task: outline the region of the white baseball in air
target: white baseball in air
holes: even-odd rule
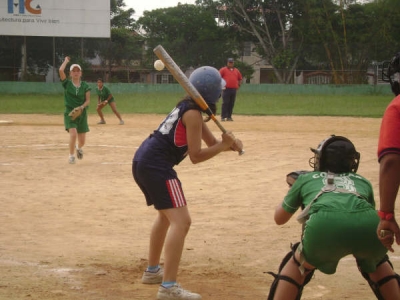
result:
[[[163,62],[160,60],[156,60],[154,63],[154,68],[159,71],[163,70],[165,66]]]

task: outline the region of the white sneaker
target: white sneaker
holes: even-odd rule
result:
[[[107,123],[103,120],[101,120],[96,124],[105,124]]]
[[[124,121],[122,120],[120,120],[119,125],[124,125]]]
[[[69,164],[75,164],[75,157],[74,156],[70,156],[69,159]]]
[[[142,279],[142,283],[147,284],[157,284],[162,283],[163,275],[163,270],[161,267],[155,272],[145,271],[143,274]]]
[[[202,299],[201,295],[185,290],[178,284],[176,284],[170,288],[166,288],[162,286],[160,286],[158,291],[157,298],[159,300],[198,300]]]

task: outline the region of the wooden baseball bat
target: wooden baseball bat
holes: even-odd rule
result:
[[[226,133],[226,129],[222,125],[217,119],[202,96],[201,95],[189,80],[188,78],[170,56],[164,48],[160,44],[153,49],[153,51],[157,56],[164,64],[165,66],[170,72],[173,76],[184,89],[187,93],[196,103],[215,123],[223,133]],[[239,151],[239,155],[245,154],[243,149]]]

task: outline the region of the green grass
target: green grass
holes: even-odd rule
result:
[[[255,93],[241,93],[239,92],[237,96],[234,113],[244,115],[286,115],[309,116],[350,116],[378,118],[382,116],[387,105],[392,100],[392,96],[384,95],[329,95],[277,94]],[[24,94],[19,95],[13,94],[2,94],[0,97],[0,114],[59,114],[63,112],[64,107],[62,94],[58,95]],[[121,94],[115,95],[118,110],[124,114],[136,113],[145,114],[164,114],[169,112],[174,106],[184,95],[183,93],[174,93],[143,93]],[[92,95],[89,113],[96,114],[96,105],[97,101],[96,97]],[[104,113],[108,114],[112,113],[111,109],[103,109]],[[222,99],[218,104],[218,112],[221,112],[221,105]]]
[[[309,116],[348,116],[371,117],[382,117],[387,104],[392,100],[392,96],[382,95],[294,95],[248,94],[246,95],[238,95],[235,107],[235,113],[249,115],[286,115]]]

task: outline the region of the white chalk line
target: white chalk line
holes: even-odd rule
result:
[[[0,148],[26,148],[30,147],[35,148],[54,147],[65,147],[69,145],[67,144],[21,144],[17,145],[0,145]],[[131,147],[119,145],[113,145],[102,144],[98,145],[85,145],[85,147],[89,148],[93,147],[93,148],[97,147],[112,148],[131,148]],[[138,147],[133,147],[133,149],[134,149]]]
[[[100,164],[105,165],[132,165],[132,162],[126,163],[128,162],[103,162]]]
[[[0,265],[5,266],[21,266],[36,267],[37,269],[36,274],[40,273],[45,275],[50,274],[55,274],[62,279],[67,282],[71,289],[81,289],[82,285],[81,281],[76,279],[73,273],[81,272],[83,269],[71,268],[51,268],[46,262],[45,264],[41,263],[23,261],[19,261],[3,259],[4,260],[0,260]]]
[[[31,148],[41,150],[56,149],[68,147],[68,144],[21,144],[17,145],[0,145],[0,148]],[[119,149],[128,148],[132,148],[132,150],[136,149],[138,147],[132,147],[120,145],[98,144],[100,145],[88,145],[84,147],[91,148],[97,148],[95,147],[104,148],[121,148]],[[106,165],[130,165],[133,163],[129,162],[102,162],[99,164]],[[21,163],[0,162],[0,166],[22,166],[25,164]],[[48,157],[46,156],[34,156],[35,159],[48,159]]]

